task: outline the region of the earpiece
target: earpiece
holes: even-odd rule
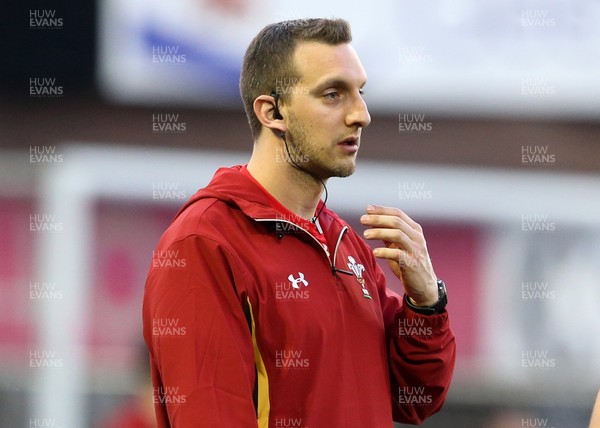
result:
[[[271,94],[275,101],[274,112],[274,116],[273,114],[274,119],[279,120],[283,119],[283,117],[280,113],[278,105],[279,95],[280,94],[275,91],[272,91]]]
[[[278,136],[283,140],[289,161],[295,168],[308,174],[320,182],[324,189],[325,197],[322,205],[318,212],[311,220],[314,224],[318,218],[323,210],[327,201],[328,194],[326,186],[322,179],[321,179],[312,172],[297,163],[291,155],[288,147],[288,143],[284,131],[279,131]],[[273,115],[274,119],[279,120],[283,119],[278,106],[279,95],[276,91],[272,91],[271,96],[273,97],[275,102]],[[300,154],[298,146],[296,148]]]

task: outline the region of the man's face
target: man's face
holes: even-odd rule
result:
[[[301,78],[290,90],[291,95],[283,113],[288,128],[287,139],[291,156],[298,164],[312,172],[322,179],[333,177],[346,177],[354,172],[356,165],[356,157],[360,142],[361,129],[370,124],[370,116],[362,96],[362,88],[366,82],[367,76],[354,49],[348,44],[332,45],[316,42],[301,42],[296,48],[294,55],[295,66]]]

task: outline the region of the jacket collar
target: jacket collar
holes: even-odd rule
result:
[[[235,166],[219,168],[216,172],[208,185],[194,194],[186,204],[177,213],[176,218],[191,205],[202,199],[218,199],[228,204],[236,206],[247,216],[255,220],[267,221],[271,220],[275,222],[282,220],[282,213],[272,207],[269,195],[241,171],[242,165]],[[338,222],[340,230],[343,226],[341,218],[324,206],[321,200],[317,208],[317,212],[321,211],[319,217],[320,224],[324,231],[329,229]],[[301,224],[286,219],[289,223],[293,223],[298,227],[303,228]]]

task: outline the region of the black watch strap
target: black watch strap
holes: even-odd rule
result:
[[[434,304],[430,306],[420,307],[422,306],[416,306],[410,302],[410,300],[407,294],[404,294],[404,303],[414,312],[424,315],[433,315],[438,314],[443,312],[447,304],[447,296],[445,284],[442,280],[438,279],[437,281],[438,291],[438,301]]]

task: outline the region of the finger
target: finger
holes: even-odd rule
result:
[[[413,252],[395,248],[378,247],[373,250],[373,255],[378,258],[396,262],[403,269],[410,269],[414,270],[421,269],[428,269],[431,267],[431,263],[427,253],[425,252]]]
[[[418,263],[415,263],[412,257],[406,252],[402,250],[395,248],[390,248],[381,247],[373,249],[373,255],[378,258],[383,259],[390,260],[396,262],[402,268],[409,267],[413,267]]]
[[[373,255],[378,258],[383,259],[398,261],[399,257],[399,251],[401,251],[397,249],[380,247],[378,248],[373,249]]]
[[[403,231],[399,229],[388,229],[375,228],[369,229],[363,232],[365,239],[370,240],[382,240],[385,242],[398,245],[401,249],[408,250],[414,246],[413,242],[409,236]]]
[[[416,230],[423,231],[420,225],[409,217],[406,213],[399,209],[394,207],[388,207],[376,205],[369,205],[366,209],[367,214],[371,214],[390,215],[399,217]]]
[[[398,229],[404,231],[407,235],[416,240],[420,238],[421,234],[422,233],[416,230],[409,224],[398,216],[386,215],[363,215],[360,220],[363,225],[374,227],[393,229]]]

